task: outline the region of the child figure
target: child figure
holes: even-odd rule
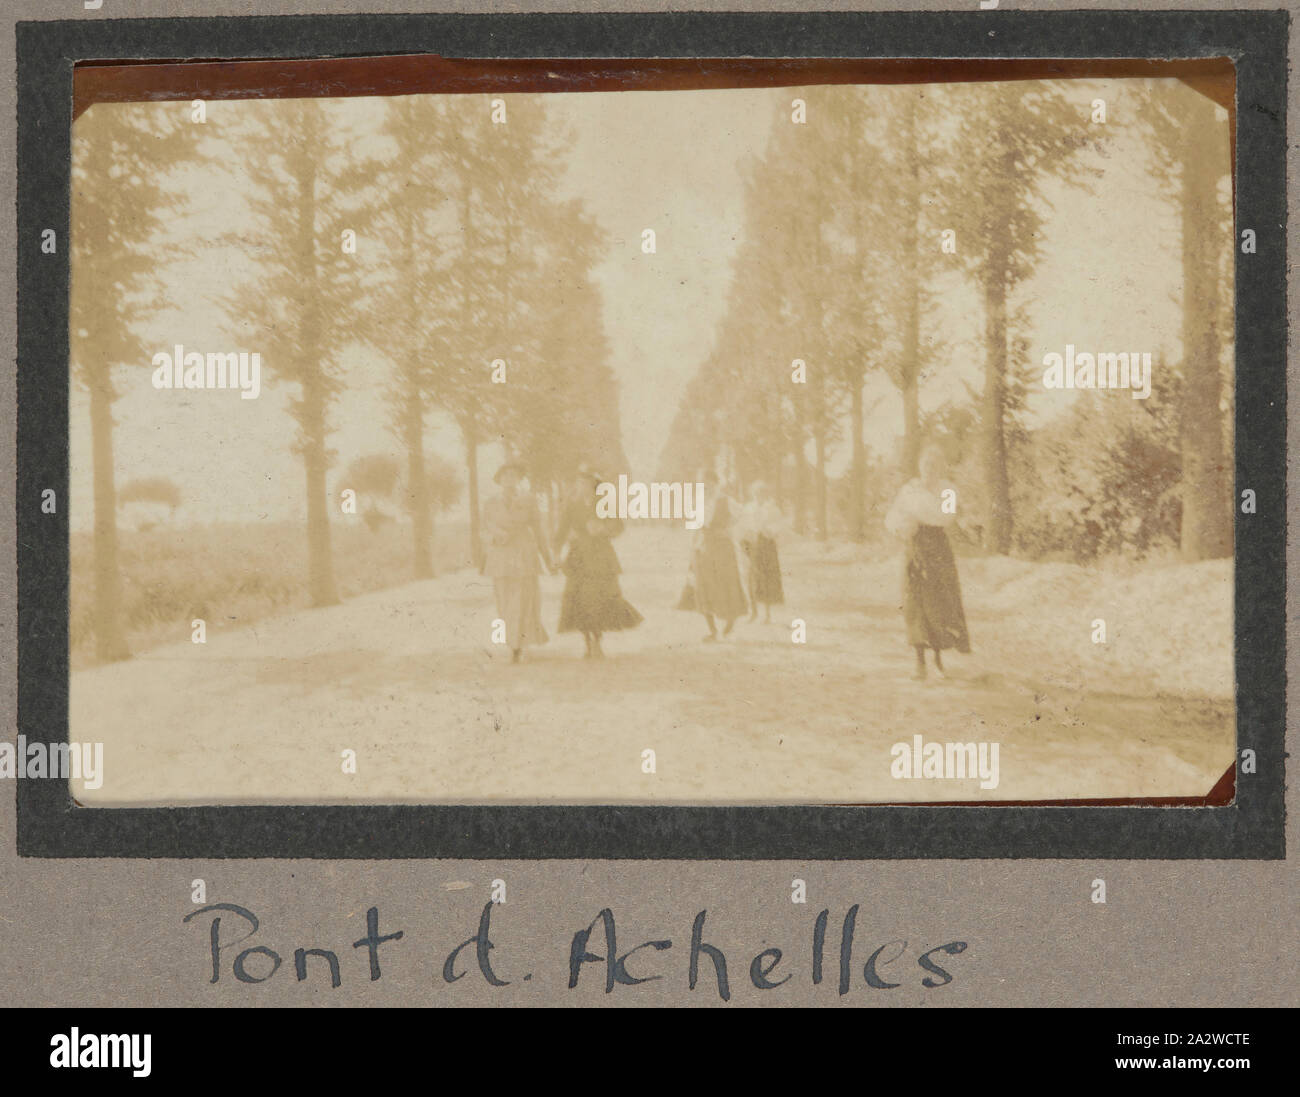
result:
[[[764,483],[756,480],[751,486],[749,502],[743,507],[737,529],[737,534],[747,559],[747,587],[751,609],[750,620],[756,621],[759,603],[764,606],[764,623],[771,623],[770,606],[783,604],[784,599],[777,540],[785,527],[784,518]]]

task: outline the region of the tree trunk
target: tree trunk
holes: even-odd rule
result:
[[[479,488],[477,454],[478,442],[475,412],[481,406],[476,395],[468,395],[462,405],[460,424],[465,450],[471,560],[475,568],[481,567],[484,560],[480,523]],[[461,192],[461,203],[464,238],[464,256],[467,262],[476,260],[479,254],[477,230],[473,213],[473,196],[470,172],[465,172]],[[467,270],[467,279],[463,287],[462,306],[462,322],[472,331],[476,326]]]
[[[1233,555],[1233,504],[1230,474],[1224,446],[1221,401],[1218,263],[1212,260],[1219,254],[1221,234],[1217,199],[1218,171],[1212,158],[1205,154],[1197,139],[1214,129],[1214,104],[1200,95],[1188,110],[1181,154],[1184,379],[1180,421],[1182,468],[1182,517],[1179,548],[1185,562]]]
[[[299,192],[296,247],[304,267],[304,307],[299,326],[301,400],[296,411],[305,470],[307,498],[308,580],[310,602],[313,608],[337,604],[338,597],[332,565],[331,534],[326,481],[328,467],[326,382],[321,362],[319,310],[321,295],[319,288],[320,273],[316,255],[316,184],[315,145],[319,127],[315,104],[306,104],[302,115],[304,152],[296,163]]]
[[[405,306],[404,365],[398,382],[401,386],[403,439],[408,459],[407,490],[407,507],[412,525],[412,569],[416,580],[434,577],[432,557],[432,512],[425,467],[423,434],[424,398],[419,333],[422,329],[417,292],[417,234],[420,228],[413,203],[402,203],[399,216],[403,240],[401,256]],[[403,141],[401,147],[403,173],[413,176],[418,155],[413,147],[421,143],[425,136],[418,130],[409,101],[402,104]]]
[[[404,431],[408,460],[407,492],[413,535],[413,571],[416,579],[432,578],[434,574],[432,559],[432,527],[430,502],[427,479],[423,456],[423,402],[413,373],[410,382],[415,390],[408,393],[405,414]]]
[[[328,466],[323,439],[323,423],[319,423],[312,431],[314,436],[303,448],[306,477],[307,503],[307,525],[309,548],[309,596],[313,608],[337,604],[339,600],[332,565],[331,530],[327,499],[326,476]]]
[[[825,468],[825,427],[820,423],[816,426],[815,437],[816,469],[816,515],[818,535],[819,540],[824,543],[828,540],[827,511],[827,484]]]
[[[909,378],[905,378],[902,390],[903,415],[902,468],[904,478],[909,480],[919,475],[920,430],[918,385],[915,372]]]
[[[819,541],[825,542],[828,537],[827,512],[827,484],[825,468],[825,456],[827,424],[825,378],[823,369],[819,367],[814,368],[812,375],[812,389],[815,402],[811,424],[814,438],[815,472],[815,516]]]
[[[112,395],[109,381],[94,381],[90,386],[90,408],[92,435],[94,522],[94,570],[95,574],[94,625],[97,658],[102,661],[117,661],[129,658],[130,654],[125,637],[121,603],[121,581],[118,562],[115,477],[113,443]]]
[[[772,497],[786,514],[790,512],[787,504],[783,473],[783,457],[779,446],[771,446],[768,451],[767,458],[766,478]],[[774,426],[774,434],[779,437],[780,423]]]
[[[796,533],[802,536],[807,532],[807,471],[804,450],[806,435],[805,417],[803,403],[804,398],[801,394],[795,398],[795,441],[793,450],[795,463],[794,474],[794,528]]]
[[[919,224],[921,212],[921,194],[916,115],[918,89],[908,89],[903,131],[907,157],[906,172],[907,180],[903,188],[905,207],[903,212],[902,265],[904,308],[901,357],[899,367],[899,384],[903,406],[903,433],[901,463],[904,479],[911,479],[918,474],[920,435],[918,398],[920,283],[918,268]]]
[[[850,509],[851,523],[850,535],[854,541],[860,543],[866,540],[865,485],[865,447],[863,433],[863,380],[861,376],[855,376],[852,383],[851,413],[852,417],[852,456],[851,485],[852,497]]]
[[[1011,548],[1012,520],[1006,453],[1004,414],[1007,347],[1007,283],[1006,256],[999,249],[989,256],[985,282],[985,331],[986,349],[985,380],[981,403],[980,429],[981,451],[986,497],[986,513],[985,548],[1005,556]]]
[[[477,569],[483,562],[483,548],[481,539],[477,453],[478,443],[475,425],[470,421],[462,422],[462,432],[464,439],[467,468],[467,491],[468,497],[471,559]]]

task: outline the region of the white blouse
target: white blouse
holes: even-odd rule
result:
[[[911,537],[920,524],[947,527],[955,520],[956,514],[946,512],[943,508],[943,492],[950,490],[956,491],[949,482],[942,482],[936,490],[931,491],[924,486],[919,479],[913,479],[904,485],[885,517],[885,526],[890,533],[905,539]]]
[[[778,506],[771,500],[764,500],[761,504],[751,500],[743,507],[737,524],[736,535],[739,540],[749,540],[760,534],[775,540],[786,530],[786,522]]]

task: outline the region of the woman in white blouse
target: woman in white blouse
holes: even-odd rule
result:
[[[933,443],[923,448],[919,463],[920,475],[903,486],[885,518],[886,528],[904,543],[903,610],[908,639],[917,656],[913,678],[922,679],[926,676],[925,648],[933,650],[935,667],[941,677],[944,673],[941,651],[950,649],[969,654],[970,646],[955,560],[945,529],[956,519],[957,492],[946,479],[946,464],[941,450]]]

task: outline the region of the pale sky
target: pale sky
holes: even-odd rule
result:
[[[620,382],[623,437],[633,479],[651,477],[683,388],[711,349],[725,308],[743,217],[740,163],[762,153],[774,123],[788,124],[791,97],[804,96],[814,125],[820,97],[845,93],[829,86],[805,89],[743,89],[723,91],[571,93],[548,96],[548,121],[573,139],[561,190],[581,201],[608,235],[608,254],[595,270],[613,369]],[[1031,303],[1031,362],[1071,342],[1081,349],[1180,352],[1181,251],[1177,218],[1152,181],[1132,114],[1146,80],[1065,82],[1084,105],[1100,94],[1109,101],[1111,148],[1091,197],[1053,187],[1058,208],[1046,218],[1042,265],[1021,293]],[[284,519],[303,515],[303,468],[288,446],[293,430],[284,408],[291,388],[265,384],[260,399],[241,401],[235,392],[155,392],[148,368],[121,370],[115,441],[118,484],[140,476],[169,476],[187,499],[177,521]],[[249,266],[261,242],[249,240],[244,248],[212,248],[168,267],[178,307],[151,325],[153,349],[246,350],[212,301]],[[922,385],[923,407],[961,396],[963,379],[978,392],[982,363],[983,301],[973,284],[956,274],[947,279],[938,324],[952,346],[952,360]],[[384,414],[376,372],[387,367],[358,348],[346,357],[351,394],[335,412],[337,463],[328,483],[354,457],[386,448],[399,455],[398,444],[376,430]],[[177,238],[204,240],[239,227],[237,186],[216,171],[187,181],[202,208],[172,226]],[[85,396],[74,387],[71,411],[72,522],[76,529],[91,526],[88,410]],[[886,388],[867,388],[867,442],[880,453],[890,450],[900,429],[901,402]],[[266,108],[254,101],[209,102],[208,127],[237,124],[240,114]],[[429,447],[459,461],[461,441],[453,427],[431,414]],[[375,99],[339,100],[348,124],[360,135],[377,112]],[[92,125],[99,112],[115,110],[188,110],[188,104],[97,105],[79,119],[76,128]],[[358,253],[366,262],[385,263],[386,242],[360,240]],[[641,253],[641,231],[656,230],[657,254]],[[488,446],[481,461],[486,476],[500,457]],[[842,467],[846,454],[832,454],[831,471]]]
[[[614,369],[620,380],[623,440],[634,478],[652,478],[683,389],[711,348],[726,306],[733,261],[743,227],[741,159],[764,150],[776,115],[787,116],[790,90],[736,90],[557,94],[552,116],[576,137],[564,183],[567,193],[581,198],[611,238],[610,256],[594,273],[604,297],[606,331],[611,339]],[[647,227],[656,233],[656,254],[643,254],[640,235]]]

